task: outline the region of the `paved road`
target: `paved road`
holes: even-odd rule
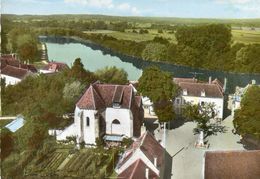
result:
[[[193,134],[193,128],[195,128],[196,124],[192,122],[188,122],[181,126],[173,130],[168,130],[166,137],[166,148],[172,157],[173,156],[172,174],[173,174],[172,178],[177,179],[203,179],[204,158],[204,154],[206,150],[244,150],[243,146],[237,142],[239,141],[240,137],[232,133],[233,126],[232,121],[233,120],[231,116],[229,116],[220,124],[226,127],[226,133],[218,133],[218,135],[208,137],[208,142],[209,140],[210,145],[209,149],[200,149],[194,148],[194,144],[198,137],[198,136]],[[163,131],[154,133],[157,139],[162,139]]]

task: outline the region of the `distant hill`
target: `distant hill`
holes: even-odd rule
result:
[[[154,17],[122,16],[112,16],[104,15],[82,14],[71,14],[49,15],[24,15],[6,14],[2,14],[2,16],[9,16],[9,18],[18,20],[41,20],[54,19],[59,20],[57,19],[76,20],[95,20],[116,21],[124,21],[140,23],[151,23],[162,24],[183,25],[190,25],[201,24],[218,23],[229,24],[234,27],[260,27],[260,18],[248,19],[226,19],[204,18],[189,18],[167,17]]]

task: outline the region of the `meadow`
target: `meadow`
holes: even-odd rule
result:
[[[114,31],[110,30],[98,30],[84,31],[84,33],[89,34],[101,34],[111,36],[117,39],[122,40],[127,40],[139,42],[153,40],[153,38],[157,36],[165,38],[169,40],[169,42],[173,43],[177,43],[175,36],[173,32],[169,30],[163,30],[163,33],[158,33],[158,29],[147,29],[149,33],[142,34],[138,33],[140,29],[126,29],[125,32]],[[260,43],[260,30],[250,30],[246,29],[236,30],[232,29],[233,42],[238,42],[247,44],[252,43]],[[133,31],[134,30],[138,32],[136,33],[134,32]]]

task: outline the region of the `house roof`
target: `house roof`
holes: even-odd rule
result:
[[[179,85],[180,86],[182,90],[187,90],[187,96],[196,96],[200,97],[202,91],[205,92],[205,97],[219,98],[223,98],[223,94],[219,87],[215,84],[201,83],[194,83],[184,82],[180,82]]]
[[[25,69],[30,71],[34,73],[38,72],[37,71],[37,70],[34,65],[26,64],[24,64],[22,63],[13,56],[12,55],[8,55],[2,56],[1,54],[1,69],[5,68],[7,65],[19,68]]]
[[[202,90],[204,93],[205,91],[205,97],[220,98],[224,97],[223,96],[223,84],[217,79],[213,80],[211,83],[201,82],[194,78],[173,78],[173,82],[180,86],[181,89],[183,90],[187,90],[187,96],[199,96],[200,98]]]
[[[205,169],[204,173],[205,175],[205,179],[228,179],[232,178],[237,179],[243,178],[250,179],[255,179],[259,178],[260,174],[260,150],[256,150],[254,151],[232,151],[206,152],[205,155]]]
[[[43,70],[47,70],[51,71],[56,72],[63,70],[67,68],[69,68],[67,64],[66,63],[56,62],[49,62],[45,67],[44,65]]]
[[[173,83],[174,81],[177,85],[178,84],[182,82],[196,83],[199,81],[195,78],[173,78]]]
[[[134,96],[132,87],[128,85],[120,85],[104,84],[97,83],[90,85],[90,86],[85,92],[76,105],[80,108],[89,109],[94,109],[96,110],[101,109],[105,107],[112,107],[114,102],[115,103],[119,103],[121,106],[121,108],[125,108],[130,109],[133,103],[135,103],[136,104]]]
[[[141,108],[142,102],[142,97],[140,96],[135,96],[135,100],[139,108],[140,106]]]
[[[149,131],[146,131],[145,133],[134,142],[126,152],[124,158],[119,162],[118,167],[120,167],[124,165],[131,157],[136,150],[137,149],[139,148],[143,153],[150,161],[152,163],[154,163],[154,158],[157,158],[157,167],[160,171],[160,175],[169,176],[171,173],[171,157],[169,154],[160,144],[155,138]],[[165,166],[167,165],[168,167]]]
[[[157,179],[160,177],[152,170],[140,159],[138,159],[125,170],[123,172],[119,174],[117,178],[120,179],[146,179],[145,175],[146,173],[146,169],[150,170],[149,171],[149,179]]]
[[[22,79],[31,73],[31,72],[25,69],[15,67],[13,66],[7,65],[2,69],[1,70],[1,74],[13,77],[20,79]]]

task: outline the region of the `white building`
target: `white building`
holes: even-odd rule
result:
[[[37,73],[37,70],[33,65],[21,63],[16,57],[14,54],[9,54],[5,55],[1,54],[1,72],[0,77],[5,80],[5,84],[8,85],[14,85],[18,83],[22,80],[26,78],[28,76],[34,74],[32,73]]]
[[[139,137],[143,120],[143,111],[141,97],[135,95],[132,85],[115,85],[95,83],[95,84],[90,85],[83,95],[77,103],[75,109],[74,119],[74,123],[63,131],[56,131],[57,140],[66,140],[66,137],[71,136],[76,136],[77,142],[84,142],[88,145],[96,145],[96,138],[100,138],[103,137],[108,140],[113,141],[121,140],[120,137]],[[53,131],[51,131],[53,135]]]
[[[181,115],[182,109],[184,104],[189,103],[195,105],[213,104],[215,109],[214,109],[216,116],[216,118],[222,119],[223,117],[224,103],[224,95],[225,85],[222,85],[220,81],[216,79],[212,81],[211,82],[211,78],[210,78],[208,83],[200,82],[196,79],[192,78],[174,78],[173,80],[181,89],[180,95],[176,97],[175,102],[174,100],[174,105],[176,113]]]
[[[4,79],[5,81],[6,86],[9,85],[14,85],[18,83],[28,76],[33,74],[29,71],[25,69],[19,68],[13,66],[7,65],[5,68],[1,69],[1,75],[0,73],[1,79]]]

